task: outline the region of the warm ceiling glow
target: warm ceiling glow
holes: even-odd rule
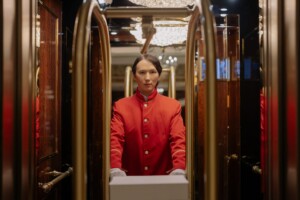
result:
[[[151,41],[150,44],[152,45],[164,47],[165,46],[169,46],[175,44],[181,44],[186,41],[187,35],[188,24],[186,22],[180,21],[153,21],[153,28],[155,28],[156,32],[153,36]],[[131,30],[130,33],[135,36],[136,39],[138,43],[144,44],[146,39],[142,37],[143,33],[142,23],[138,23],[135,28],[135,30]]]
[[[185,6],[194,4],[194,0],[160,0],[130,0],[131,2],[135,4],[144,6],[149,7],[185,7]]]

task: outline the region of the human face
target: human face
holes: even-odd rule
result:
[[[159,74],[154,65],[150,62],[146,60],[141,60],[136,66],[136,73],[134,74],[134,78],[138,85],[138,88],[140,92],[144,95],[149,96],[156,87],[159,78]]]

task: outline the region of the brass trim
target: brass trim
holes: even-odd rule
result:
[[[162,17],[187,17],[191,15],[193,10],[187,7],[179,8],[167,8],[169,9],[163,8],[159,8],[139,7],[110,7],[103,10],[104,15],[108,18],[124,18],[149,16]]]
[[[176,99],[176,91],[175,78],[176,80],[175,73],[175,68],[174,66],[170,66],[169,71],[169,79],[168,92],[169,90],[168,95],[170,97]]]
[[[72,166],[71,168],[70,166],[65,172],[59,172],[55,171],[49,172],[46,174],[49,175],[58,176],[51,181],[46,183],[38,183],[39,188],[40,188],[46,193],[50,192],[53,188],[55,186],[59,183],[64,179],[72,174],[73,170]]]
[[[111,105],[111,64],[110,43],[107,24],[105,19],[98,4],[95,0],[91,0],[82,4],[78,11],[76,18],[74,30],[73,45],[72,54],[73,74],[72,108],[72,125],[73,139],[72,143],[73,149],[73,163],[74,167],[73,190],[73,197],[77,200],[83,200],[87,198],[87,168],[86,164],[87,158],[87,89],[87,70],[88,50],[88,46],[91,28],[92,15],[99,28],[99,35],[101,47],[102,78],[103,84],[103,131],[102,135],[103,139],[103,188],[103,200],[109,200],[109,171],[109,149],[110,145],[109,141],[110,133]]]
[[[124,96],[127,97],[132,96],[133,92],[133,83],[132,72],[132,68],[129,66],[127,66],[125,70],[125,74],[124,87],[125,85]]]
[[[133,94],[133,83],[132,68],[129,66],[127,66],[125,70],[124,91],[124,96],[127,97],[132,96]],[[163,68],[162,71],[164,72],[168,72],[169,74],[169,78],[168,93],[168,97],[176,99],[176,94],[175,77],[175,70],[174,66],[170,66],[169,68]]]
[[[186,147],[187,145],[186,154],[186,163],[187,177],[189,184],[188,188],[189,194],[189,200],[194,199],[194,159],[194,130],[195,110],[194,112],[195,103],[194,76],[194,71],[195,49],[195,35],[198,23],[199,18],[200,16],[199,9],[196,8],[193,13],[189,22],[188,29],[189,31],[187,35],[186,47],[185,74],[185,110],[186,114],[185,118],[186,130]]]
[[[204,161],[204,173],[206,178],[205,185],[205,200],[216,200],[218,196],[218,171],[217,148],[217,130],[216,123],[217,119],[216,108],[216,36],[215,23],[213,14],[210,9],[210,5],[209,0],[201,0],[201,2],[197,1],[200,9],[201,4],[201,9],[204,19],[202,20],[205,40],[205,58],[207,63],[205,85],[205,94],[206,100],[204,105],[206,109],[205,118],[205,122]]]

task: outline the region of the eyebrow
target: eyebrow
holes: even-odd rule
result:
[[[136,71],[141,72],[142,71],[143,72],[150,71],[154,71],[158,72],[155,68],[153,69],[140,69]]]

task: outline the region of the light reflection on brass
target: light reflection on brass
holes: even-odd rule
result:
[[[175,70],[174,66],[172,66],[168,69],[170,70],[169,75],[169,84],[168,88],[169,94],[168,96],[172,98],[176,99],[176,92],[175,79],[176,75],[175,77]]]
[[[187,166],[186,167],[187,172],[187,176],[189,183],[189,199],[193,199],[194,195],[194,137],[194,123],[195,117],[194,115],[196,111],[194,110],[195,106],[195,102],[194,79],[194,71],[195,49],[195,34],[198,22],[199,16],[200,16],[198,7],[196,8],[193,13],[189,22],[188,29],[189,31],[187,37],[186,45],[185,76],[185,109],[186,115],[185,113],[186,136],[187,136],[186,143],[187,148],[186,157]]]
[[[217,130],[216,123],[217,119],[216,110],[216,38],[214,16],[210,9],[210,5],[209,0],[201,0],[201,2],[197,1],[197,3],[201,9],[204,18],[202,20],[205,39],[205,59],[207,63],[206,74],[207,74],[205,82],[205,98],[206,96],[205,105],[206,110],[205,117],[205,132],[204,139],[205,137],[204,146],[205,144],[204,153],[204,173],[206,178],[205,189],[205,200],[216,200],[218,195],[218,191],[217,182],[218,178],[217,145]]]
[[[161,17],[187,17],[191,15],[192,11],[192,10],[187,7],[183,8],[157,8],[137,7],[125,7],[127,8],[121,7],[110,7],[108,8],[107,8],[103,11],[106,17],[109,18],[124,18],[137,17],[141,17],[146,16],[146,17],[150,16]]]
[[[101,47],[102,74],[103,88],[103,133],[103,148],[103,200],[109,200],[109,186],[108,188],[109,176],[108,170],[109,168],[109,142],[111,111],[111,59],[108,29],[105,18],[102,14],[98,4],[95,0],[91,0],[82,4],[77,14],[74,30],[72,59],[73,73],[72,112],[73,114],[72,119],[73,139],[72,143],[73,149],[73,162],[74,166],[73,189],[73,195],[74,199],[83,200],[87,198],[87,168],[86,164],[87,158],[87,89],[87,69],[88,45],[91,28],[92,15],[99,28],[99,35]]]
[[[124,84],[125,82],[124,86],[125,84],[124,96],[127,97],[131,96],[133,93],[133,83],[132,72],[132,68],[129,66],[127,66],[125,70],[125,79]]]

